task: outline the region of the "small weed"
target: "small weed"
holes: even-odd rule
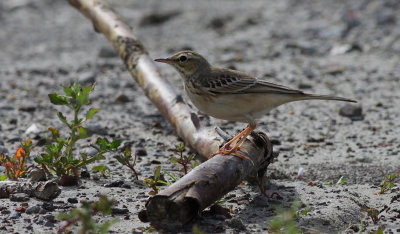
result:
[[[139,227],[139,231],[140,230],[145,233],[151,233],[156,231],[156,229],[150,225],[146,227]]]
[[[94,171],[100,172],[103,178],[107,178],[107,175],[109,175],[111,170],[105,165],[104,164],[101,164],[97,165],[93,167],[92,168],[93,172]]]
[[[342,175],[336,183],[333,182],[324,184],[324,185],[329,186],[339,185],[343,185],[343,184],[347,183],[347,178],[343,176]]]
[[[184,143],[180,143],[180,144],[175,146],[175,154],[178,155],[179,158],[173,156],[170,160],[173,163],[177,163],[181,165],[182,165],[183,169],[182,170],[186,176],[187,172],[188,174],[189,165],[191,165],[191,162],[194,161],[192,168],[195,168],[198,164],[198,162],[194,160],[194,154],[193,154],[189,156],[183,155],[184,149],[185,151],[185,147]]]
[[[271,220],[268,223],[269,228],[271,233],[286,233],[290,234],[295,233],[300,233],[300,230],[296,222],[297,219],[301,217],[299,210],[301,204],[299,200],[295,200],[289,209],[283,210],[281,206],[276,206],[276,211],[277,215]],[[305,209],[308,211],[304,213],[308,213],[309,209]]]
[[[136,178],[137,181],[139,179],[138,174],[135,169],[137,158],[138,156],[136,152],[134,156],[133,157],[131,151],[130,146],[125,148],[123,156],[117,156],[115,157],[118,161],[119,162],[124,165],[128,167],[134,174]],[[133,158],[133,162],[129,161]]]
[[[35,161],[43,167],[47,171],[52,170],[59,176],[77,176],[79,168],[80,168],[97,160],[105,159],[104,154],[107,152],[115,151],[120,145],[120,141],[109,141],[105,138],[98,138],[95,145],[91,145],[97,152],[94,156],[89,156],[82,152],[78,158],[74,153],[75,145],[77,141],[88,137],[87,129],[82,126],[83,123],[93,118],[93,117],[100,109],[91,108],[87,111],[84,117],[80,117],[80,112],[84,106],[90,104],[89,95],[94,89],[94,85],[90,85],[82,88],[79,83],[76,82],[75,84],[64,87],[64,97],[55,93],[48,95],[52,104],[65,106],[73,111],[73,118],[69,121],[61,111],[57,113],[59,120],[67,126],[69,130],[69,138],[61,138],[59,129],[48,128],[52,135],[51,142],[46,145],[46,152],[35,158]]]
[[[20,147],[17,150],[13,157],[8,157],[10,156],[3,154],[5,153],[0,153],[0,165],[4,166],[6,170],[6,175],[1,176],[0,181],[4,180],[7,178],[11,180],[16,180],[21,177],[25,176],[29,168],[27,165],[27,160],[30,155],[30,153],[32,146],[32,142],[29,138],[27,141],[22,142]]]
[[[375,225],[379,220],[379,216],[378,218],[380,212],[374,208],[371,208],[367,210],[367,214],[369,218],[370,217],[372,220]]]
[[[159,167],[156,167],[153,178],[145,178],[145,182],[146,186],[154,190],[152,191],[151,192],[150,190],[149,195],[154,195],[158,194],[158,192],[160,187],[158,185],[163,182],[165,181],[159,180],[160,176],[161,166],[157,166]]]
[[[58,233],[70,233],[69,227],[78,223],[81,223],[81,227],[79,233],[108,233],[110,226],[118,221],[118,219],[114,219],[106,221],[100,225],[93,217],[95,214],[100,213],[104,215],[111,215],[111,209],[115,201],[109,199],[105,196],[101,196],[99,201],[88,203],[84,203],[81,208],[74,209],[68,213],[60,213],[57,218],[60,220],[66,220],[67,223],[59,229]]]
[[[388,191],[392,189],[394,186],[394,182],[397,178],[400,173],[400,171],[398,172],[393,174],[389,174],[385,176],[387,178],[381,182],[380,186],[381,188],[379,194],[383,194]]]

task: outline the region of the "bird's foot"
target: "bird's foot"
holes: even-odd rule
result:
[[[219,149],[219,151],[209,156],[209,158],[211,158],[219,154],[226,155],[233,154],[238,157],[240,158],[249,160],[254,166],[254,162],[248,157],[238,152],[239,151],[241,151],[247,153],[247,151],[245,148],[238,146],[233,147],[233,148],[229,145],[225,145]]]

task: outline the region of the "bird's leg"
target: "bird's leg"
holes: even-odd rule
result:
[[[227,155],[232,153],[236,156],[241,158],[251,160],[249,157],[243,155],[236,151],[243,149],[240,146],[251,132],[256,128],[256,124],[249,124],[249,126],[244,130],[236,136],[231,140],[224,145],[224,146],[219,149],[219,151],[211,155],[210,156],[209,158],[219,154]],[[237,142],[233,148],[232,149],[230,145],[236,142],[237,140]]]

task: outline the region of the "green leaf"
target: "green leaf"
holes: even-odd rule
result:
[[[111,142],[110,145],[111,150],[115,150],[120,146],[121,142],[121,140],[115,140]]]
[[[154,180],[157,181],[160,176],[160,174],[161,166],[157,166],[154,174]]]
[[[180,160],[179,159],[175,157],[171,157],[170,160],[172,163],[176,163]]]
[[[68,122],[67,121],[66,117],[60,112],[57,112],[57,115],[61,122],[62,122],[68,126],[69,127],[70,126]],[[52,133],[53,133],[53,131],[49,129]]]
[[[127,158],[118,156],[115,157],[117,160],[118,161],[122,164],[125,165],[127,160]]]
[[[87,138],[88,134],[87,136],[87,131],[84,127],[80,126],[78,126],[76,127],[79,134],[78,136],[80,140],[81,139]]]
[[[63,89],[66,96],[68,97],[75,98],[76,94],[72,88],[71,86],[65,86]]]
[[[90,104],[89,95],[90,93],[93,89],[93,85],[89,85],[89,86],[83,88],[79,93],[76,99],[77,101],[77,105],[80,106]]]
[[[59,94],[53,93],[55,94],[48,94],[50,100],[52,104],[59,105],[67,105],[68,103],[66,98],[58,95]]]
[[[4,181],[7,177],[8,176],[2,175],[0,177],[0,181]]]
[[[383,234],[384,232],[383,233],[383,228],[381,227],[379,227],[376,233],[379,234]]]
[[[100,109],[90,108],[86,115],[86,120],[92,119],[95,114],[100,111]]]

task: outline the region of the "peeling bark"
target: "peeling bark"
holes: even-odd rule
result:
[[[58,187],[56,182],[52,181],[43,182],[21,181],[0,181],[0,198],[9,198],[10,194],[20,193],[24,193],[42,200],[50,201],[57,197],[61,193],[61,189]]]

